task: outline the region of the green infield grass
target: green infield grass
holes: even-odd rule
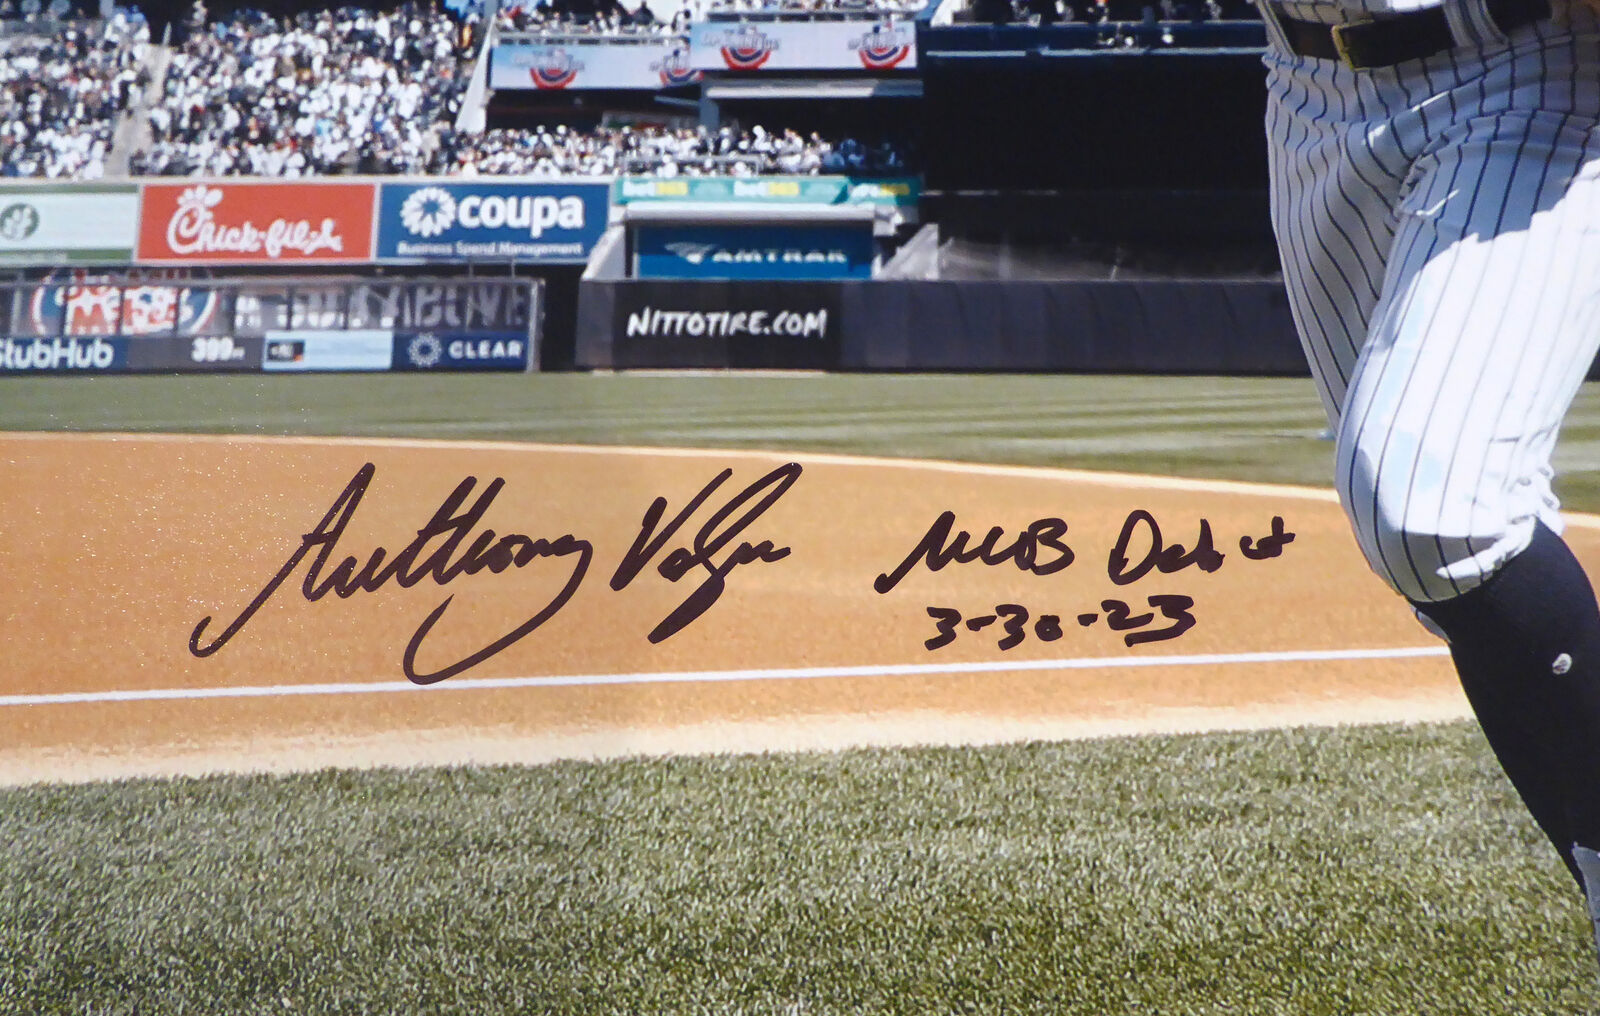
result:
[[[1598,983],[1578,893],[1505,785],[1474,728],[1457,724],[1122,739],[1055,744],[567,763],[528,768],[342,772],[28,788],[0,791],[0,1012],[23,1014],[665,1014],[1083,1014],[1339,1014],[1573,1014],[1589,1012]]]
[[[849,375],[665,373],[661,374],[416,375],[402,374],[45,377],[0,379],[0,430],[86,430],[382,436],[801,450],[1056,466],[1330,486],[1333,450],[1319,400],[1309,379],[1052,375]],[[1575,509],[1600,512],[1600,384],[1585,385],[1568,419],[1556,460],[1561,496]]]

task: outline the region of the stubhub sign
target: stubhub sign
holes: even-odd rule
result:
[[[606,226],[610,187],[604,183],[426,183],[385,184],[380,187],[377,259],[402,261],[485,260],[584,263]]]

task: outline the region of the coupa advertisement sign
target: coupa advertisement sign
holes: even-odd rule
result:
[[[69,187],[54,185],[0,187],[0,264],[125,263],[132,257],[139,210],[139,194],[133,185],[76,184]]]
[[[885,19],[834,21],[701,21],[691,25],[691,67],[703,71],[744,71],[845,70],[877,72],[913,69],[917,66],[914,23]]]
[[[262,183],[229,181],[221,183],[144,185],[137,257],[144,262],[289,264],[362,262],[371,260],[374,185],[346,183]]]
[[[608,184],[425,183],[421,184],[385,184],[380,188],[377,257],[382,260],[506,260],[560,263],[583,263],[606,227],[609,195]]]
[[[577,91],[587,89],[625,89],[656,90],[690,85],[700,80],[701,73],[693,69],[687,39],[669,36],[661,39],[610,41],[599,37],[591,41],[565,40],[558,42],[507,42],[496,46],[491,53],[490,87],[496,90]]]
[[[706,226],[638,227],[634,236],[634,275],[640,278],[803,279],[865,279],[871,277],[874,251],[870,228],[864,224],[856,226],[794,227],[722,227]]]

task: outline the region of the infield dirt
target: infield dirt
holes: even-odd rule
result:
[[[348,439],[0,434],[0,510],[12,534],[0,555],[7,651],[0,669],[0,783],[249,769],[280,770],[339,765],[540,761],[639,754],[996,741],[1294,724],[1452,719],[1468,714],[1441,648],[1364,566],[1329,491],[950,463],[760,453]],[[466,537],[452,561],[514,533],[551,542],[521,563],[475,573],[306,598],[306,578],[319,551],[335,543],[317,578],[325,583],[342,558],[400,553],[459,487],[464,492],[452,512]],[[717,567],[745,541],[777,558],[733,566],[711,606],[657,644],[646,636],[712,576],[694,557],[696,533],[712,539],[770,495],[770,505],[708,558]],[[543,625],[461,674],[422,688],[405,681],[401,659],[420,624],[448,597],[450,605],[417,650],[417,669],[434,670],[494,643],[537,613],[570,583],[576,591]],[[911,555],[945,510],[976,547],[998,525],[991,559],[931,568],[926,554],[886,593],[873,584]],[[1131,572],[1152,546],[1143,511],[1167,543],[1193,550],[1204,518],[1223,560],[1113,582],[1112,550],[1122,545]],[[1000,552],[1037,520],[1061,519],[1072,562],[1049,540],[1031,540],[1033,571]],[[209,645],[283,570],[284,581],[227,643],[203,659],[189,650],[197,624],[212,617],[198,644]],[[1128,646],[1125,637],[1178,626],[1165,609],[1187,596],[1194,625],[1176,638]],[[1294,537],[1277,555],[1251,561],[1239,545],[1271,534],[1274,515]],[[657,534],[725,469],[731,470],[653,555],[641,534]],[[1579,517],[1570,534],[1580,558],[1600,564],[1600,528]],[[1000,649],[1007,615],[970,627],[1009,603],[1029,614],[1014,648]],[[939,630],[929,607],[960,612],[950,644],[926,649]],[[1118,599],[1149,622],[1112,631]],[[591,547],[580,575],[578,553],[556,554],[561,536]],[[353,482],[370,463],[370,479],[354,505]],[[335,541],[331,532],[340,507],[353,509]],[[655,525],[645,519],[656,497],[667,501]],[[1307,658],[1373,650],[1373,658]],[[434,534],[418,561],[445,542]]]

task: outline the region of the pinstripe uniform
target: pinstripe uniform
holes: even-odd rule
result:
[[[1337,482],[1362,549],[1379,575],[1412,600],[1441,601],[1469,590],[1528,543],[1536,518],[1560,532],[1549,463],[1559,424],[1600,343],[1600,132],[1600,39],[1536,22],[1497,42],[1460,4],[1462,26],[1490,40],[1391,68],[1360,71],[1272,48],[1267,60],[1274,216],[1294,315],[1337,436]]]
[[[1449,643],[1464,689],[1508,775],[1585,893],[1600,942],[1600,612],[1587,577],[1562,541],[1550,461],[1563,417],[1600,346],[1600,26],[1593,11],[1576,4],[1552,18],[1545,0],[1381,0],[1317,0],[1277,4],[1260,0],[1269,38],[1266,62],[1272,214],[1293,315],[1336,437],[1336,486],[1368,563]],[[1351,34],[1380,60],[1347,49]],[[1322,24],[1372,23],[1330,33]]]

